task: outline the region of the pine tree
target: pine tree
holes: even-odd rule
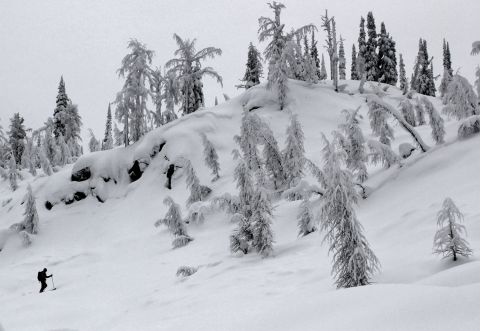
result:
[[[317,47],[317,42],[315,38],[315,30],[312,30],[311,41],[311,56],[315,64],[316,70],[316,72],[318,80],[322,80],[322,78],[320,66],[320,62],[319,55]]]
[[[24,230],[29,234],[38,234],[39,228],[39,220],[37,211],[36,206],[35,198],[33,194],[32,189],[29,184],[27,188],[27,193],[24,199],[25,207],[24,215],[24,219],[22,225]]]
[[[155,226],[158,227],[162,225],[166,226],[170,232],[175,238],[172,243],[173,247],[176,248],[182,247],[186,245],[194,239],[188,235],[185,224],[183,220],[181,215],[180,206],[176,203],[175,203],[171,197],[166,197],[163,202],[169,208],[164,218],[159,220],[155,222]]]
[[[324,135],[325,146],[323,152],[325,163],[323,171],[327,180],[323,203],[320,211],[321,229],[326,233],[325,240],[330,243],[329,252],[333,252],[333,263],[332,270],[337,288],[344,288],[368,285],[373,274],[379,267],[379,261],[369,246],[368,242],[363,234],[362,227],[357,219],[354,208],[359,198],[353,184],[351,172],[341,169],[341,164],[345,158],[345,154],[336,150]]]
[[[181,91],[181,112],[185,115],[197,111],[199,108],[204,106],[203,84],[201,80],[205,76],[209,76],[217,80],[220,85],[223,86],[222,77],[211,67],[206,67],[202,68],[201,63],[209,58],[213,58],[222,54],[222,50],[214,47],[207,47],[198,51],[196,49],[196,39],[182,39],[179,35],[175,34],[173,36],[177,44],[178,48],[174,53],[177,57],[170,60],[165,64],[167,68],[175,73],[180,83]]]
[[[113,148],[112,124],[112,117],[110,103],[109,103],[107,112],[107,116],[105,132],[104,138],[102,142],[102,150],[108,150]]]
[[[21,159],[25,145],[25,141],[26,134],[25,129],[23,124],[24,122],[23,116],[22,118],[19,113],[14,113],[13,117],[10,120],[10,131],[8,132],[10,148],[17,164],[21,164]]]
[[[80,143],[82,139],[80,135],[81,131],[82,122],[81,117],[79,114],[77,105],[73,104],[69,102],[65,110],[63,118],[63,122],[65,130],[64,139],[68,146],[73,157],[80,157],[83,153],[83,149]]]
[[[0,168],[6,168],[7,163],[8,159],[9,150],[8,141],[2,126],[0,123]]]
[[[304,199],[300,205],[298,214],[297,215],[298,236],[305,236],[317,230],[315,224],[315,219],[311,210],[311,205],[309,200]]]
[[[364,54],[365,62],[365,68],[367,76],[366,77],[367,81],[376,81],[378,76],[377,67],[378,67],[377,62],[378,57],[377,52],[377,36],[375,22],[372,11],[367,14],[367,29],[368,39],[366,43],[365,56]]]
[[[249,45],[247,59],[246,67],[246,71],[244,76],[242,80],[245,83],[239,87],[247,89],[260,83],[260,77],[262,77],[263,72],[262,59],[261,55],[254,45],[251,42]]]
[[[201,133],[204,150],[204,156],[206,165],[212,170],[212,175],[215,177],[211,180],[213,181],[217,181],[220,177],[219,172],[220,171],[220,167],[216,150],[211,142],[204,133]]]
[[[325,80],[329,77],[327,77],[327,73],[324,59],[324,55],[322,54],[321,62],[321,66],[319,79],[321,80]]]
[[[338,55],[339,59],[339,79],[341,80],[345,80],[346,78],[346,63],[344,45],[344,40],[340,34],[340,39]]]
[[[400,78],[399,76],[400,86],[400,90],[402,90],[404,96],[405,95],[406,95],[408,91],[408,82],[406,77],[406,73],[405,66],[402,54],[399,54],[399,72]]]
[[[477,96],[475,94],[472,87],[466,78],[456,74],[450,83],[444,96],[444,103],[447,105],[443,108],[443,112],[457,119],[462,119],[479,113]]]
[[[457,261],[457,254],[468,258],[472,253],[472,252],[467,241],[461,236],[466,233],[465,226],[459,223],[463,220],[463,215],[459,210],[451,198],[446,198],[443,203],[442,208],[437,215],[437,225],[439,228],[434,237],[434,245],[433,250],[435,254],[441,254],[445,257],[453,257],[453,261]]]
[[[386,145],[374,140],[369,140],[367,143],[369,150],[369,156],[370,160],[373,164],[377,164],[381,163],[385,168],[388,168],[395,164],[399,164],[401,159],[391,148],[390,146]]]
[[[271,255],[273,251],[273,232],[271,227],[272,219],[272,209],[270,199],[265,189],[261,187],[257,187],[253,197],[253,201],[251,221],[252,241],[252,247],[263,257],[267,257]]]
[[[416,119],[415,114],[414,107],[410,101],[408,100],[410,99],[405,99],[400,102],[400,104],[401,112],[406,121],[412,126],[416,126]]]
[[[282,152],[283,158],[283,166],[285,173],[286,188],[291,188],[297,185],[300,179],[303,175],[306,160],[304,155],[305,151],[304,146],[304,134],[300,123],[298,119],[297,115],[291,115],[289,127],[287,127],[286,134],[287,138],[286,141],[285,148]]]
[[[61,134],[65,136],[65,112],[68,105],[70,101],[66,93],[65,84],[62,75],[58,87],[58,93],[56,99],[56,107],[54,110],[53,118],[54,120],[54,127],[53,132],[56,138]]]
[[[153,51],[148,49],[146,45],[134,39],[129,41],[127,48],[131,51],[122,60],[122,64],[118,71],[118,76],[125,79],[121,92],[117,93],[116,102],[116,117],[118,121],[124,123],[125,145],[127,146],[130,141],[135,142],[139,140],[147,131],[147,118],[150,114],[147,108],[147,104],[151,91],[146,85],[152,78],[150,65],[152,61]]]
[[[187,206],[189,206],[195,202],[199,201],[203,201],[211,192],[210,188],[206,186],[200,185],[200,182],[193,167],[193,166],[189,160],[185,160],[184,165],[186,176],[187,176],[186,181],[187,188],[190,190],[190,194],[187,200]]]
[[[352,55],[351,74],[351,80],[359,80],[359,76],[357,70],[357,55],[355,45],[354,43],[352,46]]]
[[[424,106],[427,113],[429,117],[429,123],[431,127],[432,131],[432,137],[436,143],[436,144],[440,144],[444,143],[445,130],[444,127],[444,121],[440,115],[436,110],[431,102],[424,95],[421,99],[421,101]]]
[[[15,191],[18,187],[17,178],[18,180],[19,174],[17,168],[17,164],[15,160],[13,153],[11,153],[9,164],[9,171],[8,176],[9,180],[9,184],[12,191]]]
[[[395,43],[390,35],[386,31],[385,25],[382,21],[381,26],[381,30],[378,41],[377,73],[377,81],[380,82],[395,86],[398,78],[396,54]]]

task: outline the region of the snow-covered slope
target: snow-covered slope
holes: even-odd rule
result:
[[[185,209],[187,194],[183,169],[177,170],[171,192],[165,188],[165,170],[168,164],[186,158],[191,161],[202,183],[213,188],[212,196],[235,192],[231,151],[235,146],[233,136],[238,133],[243,109],[254,109],[271,127],[280,145],[284,144],[288,113],[278,111],[274,95],[259,86],[224,104],[192,114],[148,134],[138,143],[128,148],[90,154],[50,177],[27,177],[13,194],[5,181],[0,183],[0,322],[6,330],[339,330],[478,330],[480,299],[480,263],[474,255],[480,250],[480,178],[477,173],[480,162],[479,136],[462,142],[456,139],[457,122],[446,119],[446,143],[435,148],[427,125],[417,129],[432,149],[426,154],[417,153],[405,161],[403,166],[386,170],[371,166],[368,185],[372,190],[368,199],[361,201],[357,209],[365,234],[382,265],[373,285],[336,291],[330,274],[331,262],[319,232],[297,239],[296,217],[299,202],[275,200],[274,223],[275,238],[274,257],[263,259],[255,254],[239,257],[229,253],[229,236],[235,226],[224,212],[210,212],[203,223],[188,225],[189,234],[196,239],[184,248],[172,250],[170,233],[164,228],[154,228],[153,223],[165,214],[164,197],[169,195]],[[364,118],[361,125],[365,135],[370,135],[365,97],[357,94],[335,93],[327,83],[313,86],[290,81],[289,108],[298,115],[305,132],[307,157],[321,166],[321,132],[328,134],[340,123],[342,109],[359,107]],[[474,257],[454,262],[431,255],[436,225],[436,214],[446,196],[451,196],[463,212]],[[20,238],[8,234],[7,228],[22,219],[22,200],[28,182],[32,183],[41,222],[41,231],[29,248],[22,247]],[[220,158],[221,179],[211,184],[210,170],[204,165],[200,132],[205,132],[217,149]],[[53,273],[57,290],[38,295],[37,271],[45,266]],[[72,183],[70,174],[88,166],[91,173],[90,180]],[[185,279],[175,276],[178,266],[199,267],[198,272]],[[400,127],[395,126],[394,149],[411,139]],[[403,96],[397,89],[389,88],[385,100],[396,107]],[[144,173],[131,184],[128,173],[137,159]],[[76,192],[87,192],[87,198],[66,205]],[[346,82],[353,92],[358,82]],[[51,211],[44,208],[47,201],[53,204]],[[431,99],[437,107],[441,106],[437,99]]]

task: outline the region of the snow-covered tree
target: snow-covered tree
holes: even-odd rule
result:
[[[139,140],[147,131],[147,120],[150,113],[147,108],[147,104],[151,93],[150,89],[145,85],[151,81],[151,70],[150,66],[152,61],[153,51],[148,49],[146,45],[135,39],[129,41],[127,48],[131,51],[122,60],[121,67],[117,70],[119,77],[126,79],[121,91],[117,93],[116,102],[116,117],[118,121],[124,123],[125,145],[128,145],[130,141],[135,142]]]
[[[30,234],[38,234],[39,228],[39,220],[37,211],[36,206],[35,198],[33,194],[32,189],[29,184],[27,188],[27,193],[24,199],[25,209],[24,214],[24,219],[22,224],[25,231]]]
[[[429,123],[431,127],[432,131],[432,137],[436,143],[436,144],[440,144],[444,143],[445,130],[444,125],[444,120],[436,110],[430,100],[429,100],[424,96],[420,99],[429,117]]]
[[[304,55],[302,61],[302,76],[303,80],[309,83],[317,83],[318,81],[318,70],[316,64],[315,59],[312,57],[311,52],[308,46],[307,36],[305,34],[304,36],[305,44],[305,48]]]
[[[359,78],[357,70],[357,54],[355,46],[355,44],[353,44],[352,47],[352,54],[351,73],[351,80],[359,80]]]
[[[111,108],[110,103],[109,103],[107,111],[107,115],[104,138],[102,142],[102,150],[108,150],[113,148],[113,144],[112,125],[112,119]]]
[[[426,40],[419,39],[419,50],[415,64],[411,82],[411,89],[421,94],[432,96],[436,96],[435,95],[436,90],[433,76],[433,72],[431,70],[431,63],[432,59],[429,58],[427,48],[427,44]]]
[[[414,106],[415,110],[415,115],[416,121],[418,126],[424,125],[426,124],[425,117],[425,112],[423,107],[421,101],[417,99]]]
[[[89,129],[90,137],[89,144],[89,148],[90,152],[95,152],[101,150],[101,145],[99,141],[96,138],[92,130],[93,129]]]
[[[271,255],[273,251],[273,232],[271,227],[272,219],[272,209],[270,199],[268,194],[263,187],[257,187],[257,188],[253,196],[252,212],[251,219],[252,243],[252,247],[263,257],[267,257]]]
[[[298,214],[297,215],[298,236],[305,236],[315,231],[316,231],[315,220],[314,216],[311,210],[311,204],[308,199],[304,199],[300,205]]]
[[[359,93],[363,94],[364,92],[364,85],[366,81],[367,77],[365,62],[365,59],[360,55],[358,55],[357,58],[357,72],[360,80],[359,87]]]
[[[443,98],[451,81],[453,77],[453,72],[449,44],[444,38],[443,43],[443,74],[441,82],[439,89],[442,99]]]
[[[22,154],[21,161],[21,163],[22,167],[28,169],[32,176],[36,176],[36,164],[35,164],[37,157],[36,153],[37,149],[33,147],[33,138],[28,138],[26,135],[25,140],[26,140],[25,147],[25,148]]]
[[[462,236],[466,234],[466,229],[464,225],[460,224],[464,217],[451,198],[447,197],[444,201],[442,206],[442,210],[439,211],[437,215],[437,225],[439,228],[434,237],[434,245],[433,250],[435,254],[441,254],[445,257],[453,257],[453,261],[456,261],[458,255],[468,257],[472,254],[472,252],[467,241]]]
[[[23,124],[24,122],[23,116],[22,118],[19,113],[14,113],[13,117],[10,120],[10,131],[8,132],[10,148],[17,164],[21,164],[21,159],[25,145],[25,140],[26,134],[25,129]]]
[[[478,114],[478,101],[474,91],[467,79],[456,73],[450,83],[444,96],[444,103],[447,105],[443,108],[443,112],[457,119],[461,119]]]
[[[362,16],[360,20],[359,30],[358,45],[358,56],[365,58],[366,50],[366,41],[365,24],[365,20],[363,16]]]
[[[365,139],[359,124],[359,108],[355,110],[343,110],[342,112],[344,116],[344,122],[339,125],[339,127],[345,137],[341,143],[342,147],[346,153],[346,158],[345,160],[347,168],[352,172],[357,180],[361,183],[365,181],[368,177],[367,168],[366,170],[367,155],[365,145]]]
[[[405,98],[400,102],[400,106],[401,112],[406,121],[412,126],[416,126],[416,119],[415,114],[414,107],[410,100]]]
[[[283,159],[283,166],[285,177],[286,187],[290,188],[298,184],[299,181],[303,175],[305,165],[304,132],[296,114],[291,114],[290,123],[286,131],[287,138],[284,150],[282,151]]]
[[[0,168],[6,168],[7,162],[8,164],[9,149],[7,137],[1,124],[0,125]]]
[[[57,144],[54,138],[53,129],[54,131],[54,123],[52,119],[50,118],[49,117],[45,123],[44,135],[42,145],[43,148],[46,156],[52,165],[54,165],[54,161],[57,148]]]
[[[81,117],[79,113],[77,105],[73,104],[69,102],[61,116],[59,115],[65,129],[64,139],[68,146],[73,157],[80,157],[83,153],[83,149],[81,145],[82,140],[80,135],[81,131],[82,122]]]
[[[190,194],[187,200],[187,207],[193,203],[198,201],[202,201],[211,193],[211,189],[209,187],[201,185],[198,177],[197,176],[192,164],[189,159],[185,159],[184,164],[185,172],[187,177],[186,180],[187,187],[190,191]]]
[[[440,95],[443,99],[445,95],[448,87],[448,86],[452,80],[453,77],[452,76],[447,68],[444,68],[443,74],[440,86],[439,87]]]
[[[336,25],[334,17],[329,18],[327,10],[324,15],[321,17],[322,21],[322,27],[327,35],[325,42],[326,42],[325,48],[326,48],[329,55],[330,61],[330,75],[333,82],[334,88],[335,86],[335,91],[338,91],[338,64],[339,60],[337,48]]]
[[[367,144],[369,151],[368,157],[373,164],[382,164],[386,168],[388,168],[395,164],[399,164],[401,159],[391,148],[389,145],[383,144],[377,141],[373,140],[368,140]]]
[[[9,164],[9,170],[8,175],[10,188],[14,191],[18,188],[18,182],[17,182],[19,175],[17,168],[17,164],[14,156],[12,152],[11,154]]]
[[[340,34],[340,39],[338,52],[339,62],[339,79],[341,80],[345,80],[346,78],[346,62],[344,44],[344,40]]]
[[[477,96],[479,99],[479,104],[480,102],[480,66],[477,66],[475,74],[476,76],[475,84],[477,95]]]
[[[317,42],[315,38],[315,32],[313,29],[311,37],[311,49],[310,53],[312,58],[313,58],[315,64],[317,76],[318,80],[322,80],[321,74],[320,63],[319,55],[317,46]]]
[[[321,80],[325,80],[329,77],[327,77],[327,72],[324,59],[324,55],[322,53],[321,63],[320,74],[319,79]]]
[[[65,84],[62,75],[58,87],[58,93],[56,99],[56,106],[53,117],[54,123],[53,133],[57,138],[60,134],[65,135],[65,128],[64,117],[66,109],[70,101],[66,93]]]
[[[72,155],[68,146],[64,139],[63,135],[60,134],[57,138],[57,147],[55,156],[54,160],[56,165],[63,166],[69,163],[70,163]]]
[[[379,103],[377,98],[370,98],[368,101],[368,106],[369,108],[368,113],[370,124],[373,134],[379,137],[379,141],[383,144],[390,146],[391,142],[394,138],[394,133],[392,127],[388,123],[388,114],[385,110],[381,103]]]
[[[283,187],[285,182],[285,171],[283,161],[283,156],[279,149],[278,144],[274,136],[272,131],[265,122],[262,121],[262,129],[259,133],[263,146],[263,150],[262,152],[264,161],[265,171],[266,175],[270,178],[274,185],[274,189],[279,189]]]
[[[209,76],[217,80],[217,82],[223,86],[222,77],[211,67],[202,67],[201,63],[209,58],[213,58],[222,54],[222,50],[214,47],[207,47],[197,51],[196,48],[196,39],[183,39],[178,35],[174,33],[173,37],[179,48],[173,53],[176,57],[170,60],[166,64],[166,68],[175,73],[179,80],[181,93],[180,98],[181,104],[180,111],[185,115],[197,111],[199,108],[204,106],[204,99],[202,77]]]
[[[188,244],[188,243],[194,239],[188,235],[185,224],[182,218],[180,206],[169,196],[164,199],[163,203],[169,208],[165,216],[161,219],[154,223],[156,227],[163,225],[165,225],[173,236],[175,237],[172,243],[173,247],[176,248],[182,247]]]
[[[235,136],[234,139],[239,146],[242,152],[244,160],[248,169],[254,172],[258,171],[262,166],[262,162],[259,155],[259,151],[257,146],[260,142],[259,132],[263,131],[263,121],[255,114],[251,113],[247,111],[244,111],[240,130],[240,135]]]
[[[249,45],[247,59],[246,67],[246,71],[242,80],[243,84],[240,87],[247,89],[260,83],[260,77],[262,77],[263,71],[262,58],[260,53],[254,45],[251,42]]]
[[[351,173],[347,170],[343,170],[341,166],[345,159],[345,152],[337,150],[324,136],[324,142],[323,155],[325,162],[323,171],[327,180],[324,198],[320,211],[321,228],[326,235],[324,240],[330,244],[329,252],[333,253],[333,263],[332,270],[337,288],[344,288],[368,285],[373,274],[379,267],[379,261],[371,249],[363,233],[363,229],[356,216],[354,207],[359,198],[353,182]]]
[[[212,175],[215,177],[211,180],[213,181],[217,181],[220,177],[219,172],[220,171],[220,167],[218,159],[218,155],[215,148],[211,142],[207,137],[205,133],[201,133],[204,150],[204,157],[206,165],[212,170]]]
[[[395,47],[396,43],[392,38],[387,32],[384,24],[382,21],[380,34],[378,40],[378,46],[377,69],[377,78],[378,82],[384,83],[395,86],[397,82],[398,77],[397,66],[396,51]]]
[[[42,169],[45,174],[45,175],[49,176],[52,175],[53,172],[52,167],[50,161],[47,156],[44,148],[40,148],[39,157],[40,155],[40,164]]]
[[[377,61],[378,57],[377,52],[377,37],[375,21],[372,12],[367,13],[367,26],[366,24],[367,30],[368,40],[366,41],[364,57],[365,61],[365,68],[367,76],[367,81],[376,81],[378,76],[377,67],[378,69]]]
[[[402,90],[404,96],[405,95],[406,95],[408,91],[408,82],[406,77],[406,73],[405,66],[402,54],[399,54],[399,74],[400,90]]]
[[[117,125],[118,124],[114,123],[113,133],[114,141],[114,145],[117,146],[122,146],[124,143],[123,138],[124,140],[123,132],[119,130]]]

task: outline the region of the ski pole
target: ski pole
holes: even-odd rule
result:
[[[53,289],[55,289],[54,281],[53,278],[53,274],[52,277],[51,277]]]

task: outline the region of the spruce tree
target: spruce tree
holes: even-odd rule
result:
[[[70,101],[66,92],[65,84],[62,75],[59,83],[58,90],[56,101],[56,105],[53,116],[54,124],[53,132],[56,138],[61,134],[65,136],[65,115],[66,109]]]
[[[38,234],[39,228],[39,220],[37,211],[36,206],[35,198],[33,194],[31,186],[30,187],[30,183],[27,188],[27,193],[24,199],[25,207],[24,215],[24,219],[22,225],[23,229],[29,234]]]
[[[359,76],[357,70],[357,55],[355,45],[354,43],[352,46],[352,55],[351,74],[351,80],[359,80]]]
[[[22,167],[28,169],[32,176],[36,176],[36,163],[38,155],[37,154],[37,150],[33,145],[33,138],[31,138],[25,137],[26,141],[24,150],[21,159],[21,163]]]
[[[304,155],[305,151],[304,146],[304,135],[301,124],[298,119],[297,115],[291,115],[290,122],[286,132],[287,139],[286,141],[285,148],[282,152],[283,156],[283,165],[285,173],[286,187],[291,188],[297,185],[300,179],[303,175],[306,160]]]
[[[26,134],[25,129],[23,124],[24,122],[23,116],[22,118],[19,113],[14,113],[13,117],[10,120],[10,131],[8,132],[10,148],[17,164],[21,164],[21,159],[25,146],[25,140]]]
[[[263,72],[262,59],[261,55],[254,45],[250,42],[248,49],[247,61],[246,66],[246,71],[242,80],[243,84],[240,87],[247,89],[260,83],[260,77],[262,77]]]
[[[317,46],[317,42],[315,38],[315,30],[312,30],[311,43],[311,56],[315,64],[317,77],[320,80],[322,80],[321,75],[320,61]]]
[[[201,185],[198,177],[197,176],[192,164],[189,160],[185,160],[184,165],[186,176],[186,182],[187,188],[191,191],[186,203],[188,207],[195,202],[202,201],[211,193],[211,189],[209,187]]]
[[[17,168],[17,164],[14,157],[13,153],[11,153],[9,163],[9,173],[8,171],[9,184],[12,191],[15,191],[18,187],[18,182],[17,182],[19,175]]]
[[[304,199],[300,205],[298,215],[297,213],[297,218],[298,236],[305,236],[315,231],[316,231],[315,220],[314,216],[311,210],[311,203],[308,199]]]
[[[186,245],[194,239],[188,235],[185,224],[182,218],[180,206],[170,197],[166,197],[163,202],[169,208],[164,218],[159,220],[155,222],[155,226],[158,227],[162,225],[165,225],[174,237],[172,244],[174,248],[182,247]]]
[[[431,96],[435,96],[436,89],[433,77],[433,73],[431,67],[431,60],[428,56],[427,44],[426,40],[420,39],[419,44],[419,50],[414,68],[414,72],[412,76],[411,89],[421,94]]]
[[[220,178],[219,171],[220,171],[220,167],[216,150],[211,142],[207,137],[205,133],[201,133],[204,150],[204,159],[206,164],[211,170],[214,177],[211,181],[215,181]]]
[[[439,89],[441,97],[443,98],[445,94],[449,84],[451,81],[453,77],[453,72],[452,68],[451,57],[449,46],[449,44],[443,38],[443,74],[441,82]]]
[[[466,78],[456,74],[450,83],[444,96],[444,103],[447,105],[443,108],[443,112],[457,119],[461,119],[469,117],[473,115],[478,115],[479,111],[478,100],[472,87]]]
[[[377,69],[378,65],[377,64],[378,55],[377,54],[377,37],[375,21],[372,12],[369,12],[367,16],[367,31],[368,39],[366,43],[365,49],[365,53],[364,57],[365,59],[365,63],[366,77],[367,81],[376,81],[378,76]]]
[[[324,59],[324,55],[322,54],[321,62],[321,66],[319,79],[321,80],[325,80],[329,77],[327,77],[327,72]]]
[[[430,100],[424,96],[421,99],[421,101],[424,106],[427,113],[429,117],[429,123],[432,130],[431,134],[433,138],[437,145],[444,143],[445,130],[444,125],[444,120],[436,110]]]
[[[71,158],[72,156],[69,148],[63,136],[64,135],[59,135],[57,139],[57,147],[55,156],[54,160],[56,165],[63,166],[71,162]]]
[[[408,100],[410,99],[405,99],[400,102],[400,104],[401,112],[406,121],[412,126],[417,126],[415,114],[414,107],[410,101]]]
[[[340,38],[339,49],[338,53],[339,61],[339,79],[341,80],[345,80],[346,78],[346,62],[344,46],[344,40],[341,35]]]
[[[472,253],[468,243],[462,236],[467,233],[464,225],[460,224],[464,217],[451,198],[446,198],[443,203],[442,208],[437,215],[437,225],[439,228],[434,237],[434,245],[433,250],[435,254],[441,254],[445,257],[453,257],[453,261],[456,261],[458,255],[469,257]]]
[[[395,43],[392,38],[387,32],[384,24],[382,21],[381,26],[381,30],[378,41],[378,45],[377,70],[377,81],[383,83],[395,86],[398,78],[397,65]]]
[[[104,138],[102,142],[102,150],[108,150],[113,148],[112,124],[112,117],[110,103],[109,103],[107,112],[107,116],[105,132]]]
[[[253,196],[253,202],[251,219],[252,243],[252,247],[263,257],[269,257],[273,252],[273,232],[271,227],[272,219],[272,208],[269,196],[263,187],[257,187],[257,188]]]
[[[380,143],[390,146],[394,136],[393,130],[387,121],[388,119],[388,114],[379,103],[376,102],[376,99],[372,99],[368,101],[369,108],[368,113],[370,124],[373,134],[379,137]]]
[[[400,90],[402,90],[404,96],[408,91],[408,82],[406,77],[406,73],[405,66],[402,54],[399,54],[399,72],[400,78],[399,76],[400,86]]]

